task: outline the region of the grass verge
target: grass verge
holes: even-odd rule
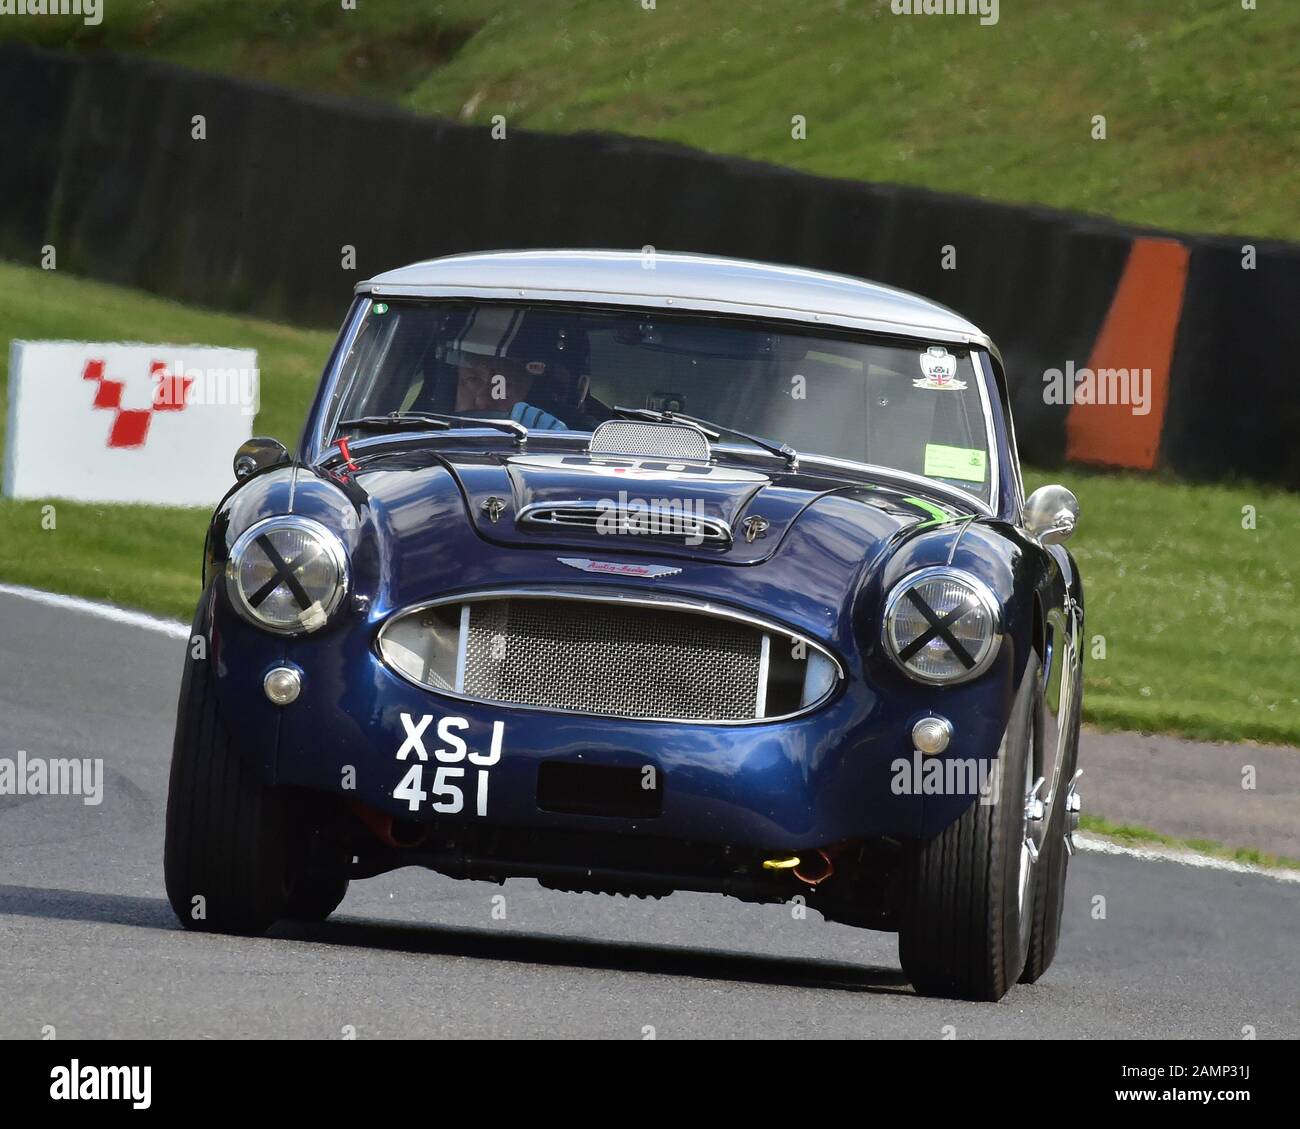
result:
[[[1300,745],[1300,623],[1295,616],[1300,550],[1300,496],[1251,486],[1191,486],[1154,477],[1067,471],[1058,475],[1029,470],[1030,486],[1061,477],[1079,493],[1081,529],[1071,544],[1086,582],[1088,649],[1084,720],[1106,728],[1176,733],[1196,738]],[[187,308],[130,290],[0,262],[0,403],[7,383],[8,339],[68,337],[256,347],[263,376],[263,401],[254,430],[293,444],[331,343],[331,335]],[[47,530],[41,503],[0,501],[0,580],[108,600],[188,621],[196,599],[206,511],[54,502],[55,528]],[[1243,528],[1243,507],[1254,507],[1255,529]]]
[[[117,50],[314,90],[381,98],[410,108],[485,125],[502,114],[511,126],[554,131],[605,130],[664,139],[834,176],[907,184],[1019,203],[1044,204],[1179,230],[1300,238],[1296,200],[1300,154],[1294,143],[1298,78],[1294,53],[1280,47],[1300,40],[1300,4],[1264,2],[1249,10],[1233,0],[1169,0],[1144,6],[1127,0],[1065,0],[1001,5],[997,24],[981,27],[977,16],[894,15],[889,0],[762,0],[712,4],[663,1],[648,9],[636,0],[407,0],[402,4],[359,3],[352,11],[331,0],[111,0],[98,27],[70,18],[6,19],[0,36],[88,50]],[[1105,116],[1106,139],[1093,140],[1095,116]],[[806,122],[802,140],[793,135],[796,114]]]

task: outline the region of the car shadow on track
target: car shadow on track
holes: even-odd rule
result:
[[[179,928],[174,915],[165,899],[52,888],[0,885],[0,917],[8,916],[114,924],[151,928]]]
[[[770,985],[888,994],[911,994],[910,985],[900,969],[829,961],[667,945],[598,940],[520,932],[503,932],[439,925],[394,924],[343,918],[316,924],[280,922],[271,935],[306,942],[519,963],[654,974]]]
[[[321,923],[280,922],[270,933],[270,944],[275,940],[439,956],[454,956],[546,966],[558,966],[782,986],[894,995],[912,992],[901,970],[894,968],[676,946],[597,940],[518,932],[502,932],[441,925],[401,924],[341,917]],[[0,915],[121,925],[173,931],[182,931],[165,899],[49,888],[0,885]]]

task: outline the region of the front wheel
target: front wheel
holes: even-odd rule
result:
[[[343,874],[321,870],[306,869],[297,877],[285,907],[284,916],[290,919],[305,922],[321,922],[330,916],[343,901],[349,886],[349,879]]]
[[[186,929],[250,935],[261,934],[285,912],[291,889],[290,825],[280,794],[263,784],[232,746],[217,708],[208,662],[188,659],[182,684],[167,803],[164,866],[166,892],[176,916]]]
[[[1058,946],[1064,903],[1064,896],[1070,852],[1067,848],[1067,839],[1071,833],[1071,817],[1067,804],[1077,763],[1081,695],[1076,688],[1070,708],[1067,730],[1071,741],[1059,778],[1058,791],[1065,788],[1066,794],[1058,796],[1055,800],[1038,865],[1039,871],[1034,902],[1032,931],[1028,957],[1020,978],[1023,983],[1035,983],[1052,964]]]
[[[988,1001],[998,1001],[1020,977],[1029,952],[1036,869],[1031,820],[1041,699],[1040,660],[1031,653],[987,794],[979,796],[962,817],[934,838],[910,849],[905,866],[904,904],[899,931],[900,962],[913,985],[920,994]]]

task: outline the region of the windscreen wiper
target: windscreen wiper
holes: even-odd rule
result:
[[[669,423],[679,421],[693,425],[700,430],[711,440],[718,440],[723,433],[744,439],[785,460],[792,469],[798,463],[798,452],[789,445],[760,437],[732,427],[671,410],[659,410],[644,408],[632,408],[615,405],[611,410],[624,418],[641,419]]]
[[[378,416],[374,415],[339,421],[336,431],[346,428],[369,430],[418,430],[439,429],[444,430],[460,427],[484,427],[505,432],[514,436],[520,446],[524,445],[529,433],[527,427],[514,420],[449,415],[441,413],[422,411],[403,411]]]

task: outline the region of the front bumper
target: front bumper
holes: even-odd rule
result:
[[[591,717],[479,704],[414,686],[383,665],[372,648],[376,624],[365,623],[300,639],[273,639],[249,626],[218,599],[213,602],[213,646],[220,712],[236,743],[268,782],[327,793],[397,819],[427,825],[438,837],[452,840],[489,828],[625,835],[775,851],[809,849],[852,840],[924,838],[936,833],[964,812],[974,796],[897,791],[897,764],[912,759],[911,725],[929,711],[952,719],[957,734],[945,757],[990,758],[996,756],[1012,695],[1013,646],[1005,646],[994,668],[974,684],[940,690],[886,679],[872,686],[852,664],[840,690],[822,707],[792,720],[733,725],[650,722]],[[539,805],[539,773],[548,762],[620,768],[648,776],[659,790],[657,814],[604,814],[548,810]],[[270,705],[260,687],[267,670],[286,662],[303,672],[302,696],[287,708]]]

